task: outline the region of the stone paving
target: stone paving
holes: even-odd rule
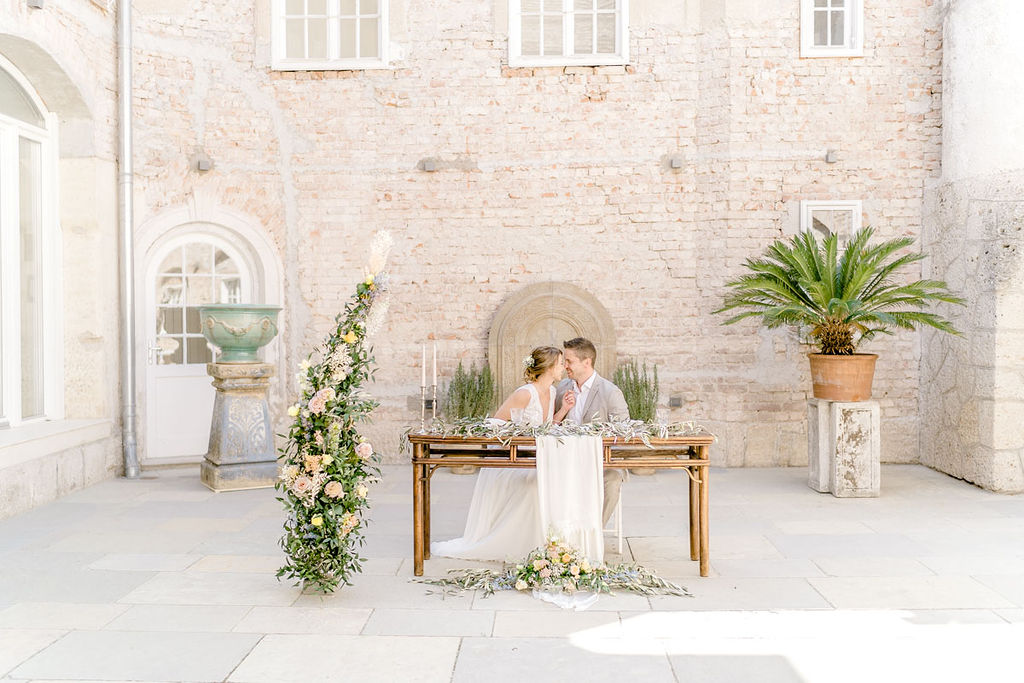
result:
[[[272,490],[213,494],[199,484],[198,469],[147,472],[141,481],[111,480],[0,523],[0,681],[458,681],[671,681],[796,683],[862,681],[1021,681],[1020,647],[1024,640],[1024,496],[998,496],[920,466],[885,466],[880,499],[838,499],[809,490],[803,468],[712,470],[711,577],[699,578],[686,550],[683,475],[668,472],[630,479],[623,490],[627,555],[690,587],[693,597],[603,596],[589,612],[565,612],[520,593],[443,596],[411,581],[411,473],[396,465],[372,491],[374,521],[365,550],[365,573],[330,598],[307,594],[276,580],[281,512]],[[440,472],[434,480],[434,538],[459,535],[475,478]],[[427,574],[440,574],[458,562],[429,560]]]

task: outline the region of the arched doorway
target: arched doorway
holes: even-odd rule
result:
[[[275,251],[258,224],[235,212],[214,206],[210,201],[199,201],[152,218],[140,228],[138,242],[141,266],[136,280],[138,293],[137,324],[139,376],[145,379],[141,388],[140,413],[144,426],[141,457],[145,464],[196,462],[207,452],[214,391],[205,365],[214,359],[213,350],[202,335],[198,313],[198,307],[207,303],[279,303],[281,295],[280,268]],[[277,339],[264,349],[265,361],[279,366],[282,346]]]
[[[147,341],[146,373],[147,419],[147,460],[199,457],[206,453],[214,394],[205,365],[214,360],[213,350],[202,335],[198,307],[210,303],[251,303],[256,289],[251,260],[225,238],[199,228],[167,240],[151,253],[146,270],[146,315],[143,322]]]

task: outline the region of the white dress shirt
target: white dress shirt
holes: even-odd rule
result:
[[[597,373],[593,372],[586,382],[581,386],[574,381],[576,397],[576,401],[568,416],[571,421],[579,424],[583,424],[583,413],[587,399],[597,377]]]

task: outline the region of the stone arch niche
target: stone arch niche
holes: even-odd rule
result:
[[[561,348],[563,341],[576,337],[589,338],[597,348],[596,371],[604,377],[611,378],[614,372],[616,357],[616,338],[611,318],[604,306],[591,294],[582,288],[566,282],[547,282],[527,286],[510,296],[496,313],[489,335],[489,361],[501,400],[523,383],[521,359],[536,346],[549,345]]]

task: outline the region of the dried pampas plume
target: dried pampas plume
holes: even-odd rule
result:
[[[389,253],[393,244],[393,240],[389,232],[385,230],[381,230],[376,233],[371,244],[370,258],[368,264],[371,275],[375,275],[381,272],[386,265]]]

